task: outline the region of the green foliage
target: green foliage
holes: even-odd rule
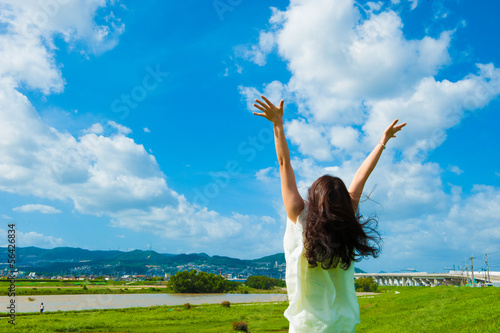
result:
[[[288,306],[288,302],[271,303],[241,304],[233,303],[229,311],[222,311],[220,304],[194,306],[189,310],[184,310],[183,306],[172,306],[140,307],[121,309],[77,311],[49,311],[41,317],[38,312],[30,313],[17,313],[15,327],[9,324],[3,313],[0,322],[0,332],[39,333],[68,332],[117,332],[146,333],[161,332],[165,333],[194,332],[218,333],[230,331],[233,322],[246,321],[253,332],[270,333],[287,332],[289,327],[283,313]],[[372,296],[362,296],[358,297],[361,314],[361,322],[356,328],[356,333],[400,333],[426,332],[455,333],[499,332],[500,314],[500,288],[477,288],[442,286],[438,287],[383,287],[379,288],[387,292]]]
[[[238,321],[240,322],[233,322],[232,324],[232,328],[234,331],[238,331],[249,332],[248,329],[248,323],[243,321]]]
[[[285,263],[285,257],[284,253],[279,253],[272,255],[263,257],[258,259],[254,259],[253,262],[261,263],[265,263],[274,264],[276,261],[280,263]]]
[[[151,281],[163,281],[164,279],[164,277],[158,276],[156,277],[152,277],[147,280]]]
[[[263,289],[267,290],[270,289],[275,286],[281,287],[285,287],[285,282],[281,280],[268,277],[264,276],[250,276],[245,282],[246,285],[252,288],[259,289]]]
[[[376,292],[378,288],[378,284],[375,282],[373,278],[359,278],[355,280],[355,288],[357,292]]]
[[[191,271],[185,271],[179,272],[170,278],[170,285],[175,293],[224,293],[236,289],[237,283],[225,280],[223,277],[214,274],[193,270]]]

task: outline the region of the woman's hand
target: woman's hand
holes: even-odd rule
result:
[[[273,123],[274,127],[274,135],[277,158],[280,168],[280,172],[282,195],[285,208],[288,218],[294,223],[296,223],[298,217],[304,209],[304,202],[298,191],[296,183],[295,176],[290,160],[290,156],[283,126],[283,110],[284,100],[280,101],[279,107],[277,107],[270,102],[266,97],[262,96],[261,97],[266,103],[256,99],[256,104],[253,104],[256,108],[262,111],[262,113],[254,112],[253,114],[264,117]]]
[[[401,125],[396,125],[396,123],[400,120],[396,119],[388,126],[384,132],[381,141],[384,145],[388,142],[390,138],[395,137],[396,137],[395,134],[403,128],[408,123],[399,124]]]
[[[265,96],[260,96],[266,103],[263,102],[257,99],[254,101],[258,103],[252,105],[263,112],[261,113],[253,112],[254,115],[265,117],[275,125],[283,123],[283,110],[284,100],[281,100],[278,108],[270,102]]]

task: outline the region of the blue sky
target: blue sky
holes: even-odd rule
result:
[[[270,123],[251,114],[251,101],[262,92],[274,101],[285,98],[285,127],[301,194],[315,179],[325,173],[338,175],[348,183],[389,122],[398,117],[409,125],[390,143],[365,188],[371,199],[360,204],[364,216],[377,215],[384,240],[381,258],[361,262],[357,266],[368,271],[415,269],[432,272],[463,264],[464,256],[476,255],[480,267],[487,252],[491,263],[500,269],[500,175],[497,128],[499,119],[500,65],[498,26],[494,16],[500,5],[494,1],[415,1],[355,2],[346,0],[260,1],[83,1],[57,0],[46,8],[37,1],[4,1],[0,1],[0,169],[0,237],[6,237],[7,223],[16,222],[19,246],[71,246],[92,249],[152,249],[165,253],[203,252],[252,259],[281,251],[285,222]]]

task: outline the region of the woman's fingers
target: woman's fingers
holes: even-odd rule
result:
[[[264,110],[266,109],[256,104],[253,104],[253,106],[262,111],[266,111]]]
[[[255,101],[260,104],[263,108],[267,108],[270,106],[267,106],[264,102],[260,101],[257,99]]]
[[[406,126],[407,123],[405,123],[397,125],[396,124],[399,120],[400,119],[395,119],[387,129],[389,130],[393,129],[392,130],[398,131],[405,126]]]
[[[270,102],[265,96],[261,96],[261,98],[263,98],[270,107],[274,107],[275,108],[274,104],[273,106],[273,103]]]
[[[397,131],[399,131],[405,126],[406,126],[407,123],[403,123],[403,124],[398,125],[393,128]]]
[[[252,112],[254,113],[252,114],[259,116],[265,117],[267,116],[263,113]]]
[[[398,119],[395,119],[386,129],[385,131],[387,132],[392,130],[392,128],[393,130],[395,125],[398,121]]]

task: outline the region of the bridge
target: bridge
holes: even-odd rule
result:
[[[465,285],[470,282],[472,277],[470,271],[468,275],[469,279],[467,279],[466,273],[461,271],[451,271],[447,273],[433,273],[419,272],[397,273],[356,273],[354,278],[373,278],[380,286],[430,286],[432,287],[442,285],[454,285],[458,286]],[[474,279],[476,284],[483,284],[487,283],[488,279],[483,272],[474,272]],[[500,285],[500,272],[490,272],[490,276],[489,281],[496,285]]]

